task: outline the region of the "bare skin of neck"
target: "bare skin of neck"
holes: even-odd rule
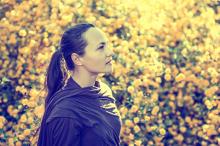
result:
[[[75,82],[76,80],[77,84],[79,84],[81,88],[92,86],[94,86],[98,75],[96,74],[92,74],[94,73],[89,72],[86,70],[79,67],[78,69],[77,67],[72,71],[71,72],[71,76],[74,80]]]

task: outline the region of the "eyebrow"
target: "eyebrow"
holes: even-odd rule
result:
[[[108,43],[104,42],[102,42],[98,44],[98,46],[102,45],[106,45]]]

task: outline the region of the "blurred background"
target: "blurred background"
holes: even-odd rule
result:
[[[175,146],[215,146],[220,145],[220,22],[220,1],[216,0],[112,0],[0,0],[0,108],[0,145],[18,146],[31,145],[36,145],[36,139],[33,135],[40,122],[44,109],[45,92],[44,88],[45,72],[52,54],[59,46],[59,41],[64,30],[69,26],[83,22],[92,23],[105,32],[110,42],[110,47],[114,50],[113,63],[113,73],[100,78],[112,88],[123,123],[121,131],[121,146],[162,146],[166,145]]]

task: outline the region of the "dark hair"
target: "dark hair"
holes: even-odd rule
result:
[[[62,63],[66,62],[65,63],[68,71],[69,70],[73,70],[75,66],[71,58],[71,53],[75,53],[79,55],[84,55],[84,51],[86,46],[87,46],[87,42],[82,36],[82,34],[92,27],[96,27],[92,24],[86,23],[82,23],[71,27],[66,30],[62,36],[60,43],[60,49],[55,52],[52,56],[46,75],[45,86],[47,90],[47,94],[45,102],[45,108],[51,99],[52,95],[57,91],[64,85],[67,75],[64,69],[62,69]]]
[[[47,93],[45,101],[45,110],[47,106],[47,105],[51,99],[51,98],[55,92],[56,92],[61,88],[62,88],[65,82],[66,78],[68,74],[65,71],[65,69],[69,70],[73,70],[74,68],[74,64],[71,58],[71,53],[75,53],[79,55],[84,55],[84,51],[86,46],[87,46],[87,41],[83,38],[82,34],[92,27],[96,27],[92,24],[88,23],[80,23],[67,29],[63,34],[60,42],[60,46],[58,50],[52,55],[49,65],[47,69],[45,82],[44,83],[44,87],[47,91]],[[36,130],[33,135],[33,139],[34,138],[40,129],[40,125]],[[64,63],[65,64],[67,68],[64,67]]]

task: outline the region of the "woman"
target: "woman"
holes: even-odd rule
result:
[[[120,136],[121,122],[120,115],[115,104],[115,100],[109,87],[103,83],[96,80],[99,73],[110,73],[112,70],[112,66],[111,62],[112,58],[112,51],[107,46],[107,39],[102,31],[95,27],[93,24],[83,23],[70,28],[64,32],[60,44],[60,50],[57,50],[53,55],[47,71],[46,85],[48,90],[45,102],[45,112],[42,119],[38,141],[38,146],[118,146],[120,142]],[[65,74],[62,70],[62,58],[65,63],[70,74],[70,76],[65,83]]]

